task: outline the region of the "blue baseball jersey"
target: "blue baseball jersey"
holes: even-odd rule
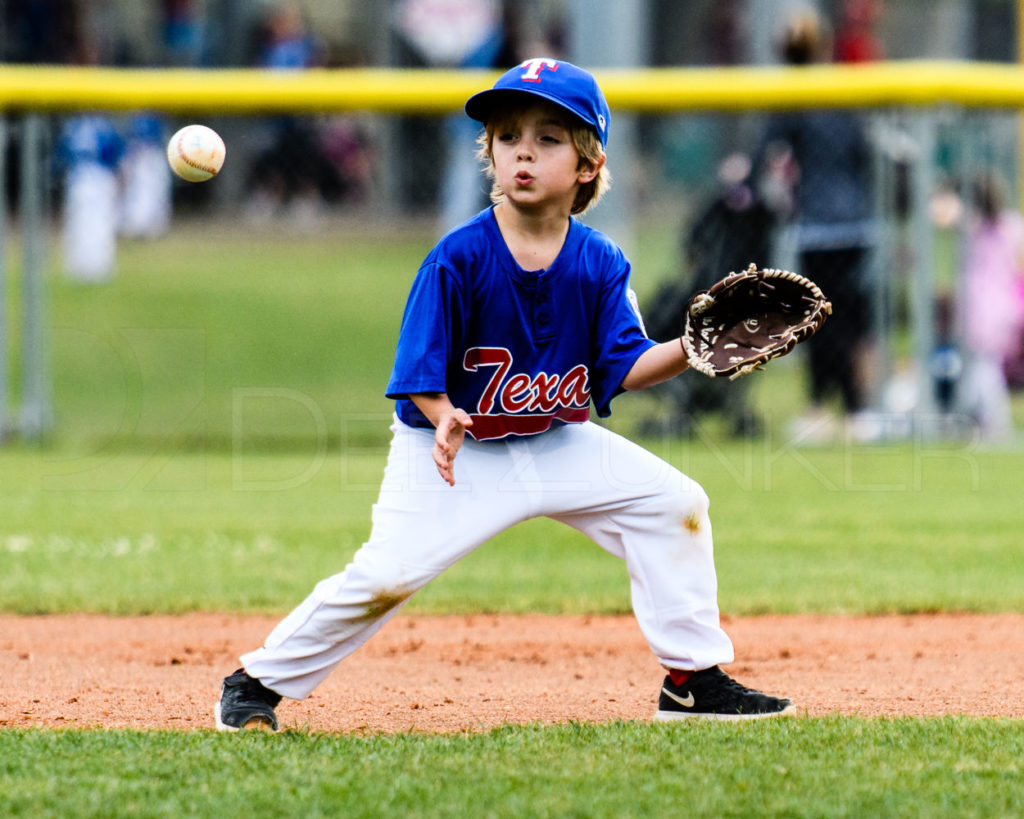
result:
[[[621,382],[641,354],[655,343],[646,336],[629,282],[630,265],[622,252],[608,237],[572,218],[562,249],[549,269],[528,272],[516,263],[501,234],[491,207],[443,237],[419,267],[406,305],[393,368],[385,394],[396,401],[397,417],[412,427],[433,427],[407,396],[420,393],[447,393],[453,404],[471,414],[474,424],[468,431],[477,440],[537,434],[563,423],[579,423],[589,419],[591,402],[601,418],[610,414],[610,400],[621,391]]]

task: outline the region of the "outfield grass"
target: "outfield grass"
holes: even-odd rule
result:
[[[245,443],[338,440],[342,418],[389,410],[383,395],[406,292],[427,246],[425,237],[355,242],[349,237],[287,237],[266,241],[231,232],[224,236],[201,229],[191,245],[182,238],[123,245],[118,278],[106,286],[83,286],[60,279],[53,281],[53,350],[57,419],[54,443],[91,448],[173,442],[227,447]]]
[[[274,612],[289,611],[321,578],[341,570],[368,533],[370,511],[384,459],[384,451],[271,454],[180,452],[60,458],[32,450],[6,451],[0,481],[0,609],[25,613],[91,611],[127,614],[203,610]],[[1019,487],[1024,484],[1024,460],[1012,454],[939,448],[795,450],[764,440],[743,444],[672,443],[665,455],[702,481],[711,498],[722,608],[733,615],[772,612],[880,613],[949,610],[1024,611],[1023,558],[1019,540]],[[540,519],[509,530],[437,580],[412,601],[412,610],[435,613],[475,611],[604,613],[629,611],[625,567],[572,529]]]
[[[873,720],[833,717],[819,720],[784,720],[745,724],[652,725],[631,723],[509,727],[478,735],[402,735],[358,737],[302,734],[227,736],[207,732],[0,731],[0,813],[6,816],[252,816],[595,817],[716,816],[1010,817],[1024,812],[1021,758],[1024,753],[1024,726],[1015,721],[955,719]]]

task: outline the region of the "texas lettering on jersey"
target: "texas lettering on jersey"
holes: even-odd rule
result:
[[[486,368],[492,370],[478,402],[475,413],[471,413],[474,423],[470,433],[478,440],[515,435],[530,435],[545,431],[556,422],[577,423],[588,420],[590,395],[588,368],[580,363],[563,373],[549,374],[542,371],[532,376],[522,372],[509,375],[513,364],[512,351],[503,347],[472,347],[463,356],[463,369],[474,373]]]

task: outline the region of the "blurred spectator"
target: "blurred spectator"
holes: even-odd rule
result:
[[[659,342],[678,337],[686,306],[695,292],[706,289],[729,273],[744,269],[752,262],[766,267],[770,256],[775,216],[760,198],[751,178],[751,160],[747,155],[737,153],[729,156],[720,164],[718,174],[720,189],[706,206],[686,228],[682,236],[683,254],[686,261],[682,275],[665,283],[657,290],[643,316],[649,336]],[[720,413],[727,423],[729,434],[746,435],[758,433],[762,424],[753,411],[749,397],[749,379],[734,381],[693,376],[671,379],[656,387],[654,393],[663,396],[672,404],[668,417],[669,431],[677,434],[688,432],[690,426],[702,413]],[[664,431],[664,420],[659,431],[655,422],[644,424],[648,434]]]
[[[1004,368],[1009,358],[1016,352],[1024,322],[1019,294],[1024,277],[1024,220],[1019,212],[1006,208],[1002,182],[990,173],[981,176],[974,183],[972,193],[974,215],[966,242],[962,290],[963,294],[964,338],[968,362],[960,403],[977,425],[982,437],[987,440],[1005,440],[1012,432],[1010,396]]]
[[[528,12],[522,4],[503,3],[498,0],[401,0],[394,8],[394,28],[422,64],[434,68],[493,68],[506,70],[531,56],[551,53],[532,21],[523,18]],[[447,155],[445,173],[441,181],[439,223],[441,232],[449,230],[488,205],[490,185],[476,157],[475,142],[481,127],[460,111],[444,119],[442,147]]]
[[[337,114],[326,118],[319,130],[319,144],[324,157],[333,170],[331,176],[332,180],[336,179],[336,185],[327,187],[326,199],[333,201],[359,204],[368,201],[372,192],[374,150],[357,117],[344,114]]]
[[[437,67],[456,67],[474,59],[488,66],[500,47],[501,33],[501,8],[498,0],[398,0],[394,7],[394,26],[396,31],[426,65]]]
[[[125,154],[121,161],[122,183],[120,235],[130,238],[151,239],[163,236],[169,230],[172,212],[172,177],[166,154],[166,131],[163,119],[154,114],[141,113],[131,118]]]
[[[262,67],[277,69],[306,69],[322,65],[324,61],[323,45],[310,29],[299,5],[291,0],[283,0],[271,5],[257,32],[257,53],[256,64]]]
[[[948,418],[952,416],[957,407],[957,393],[963,370],[963,359],[957,342],[954,300],[947,294],[942,294],[936,299],[935,322],[935,346],[930,363],[930,372],[932,377],[935,401],[941,415]]]
[[[204,28],[194,0],[161,0],[161,37],[164,53],[164,62],[171,66],[193,66],[201,64],[203,57]]]
[[[876,31],[882,12],[881,0],[842,0],[840,5],[839,22],[837,26],[835,46],[835,61],[854,63],[874,61],[882,59],[883,53]]]
[[[48,64],[73,64],[89,61],[81,51],[86,38],[82,36],[82,13],[78,0],[3,0],[0,32],[3,49],[0,58],[1,62]]]
[[[4,0],[0,5],[0,63],[49,64],[74,64],[88,61],[91,57],[83,31],[83,15],[78,0]],[[17,111],[5,111],[4,115],[13,126],[9,128],[5,154],[0,152],[0,162],[5,163],[3,176],[6,183],[6,189],[0,195],[5,196],[7,207],[17,209],[20,186],[20,164],[17,159],[21,149],[20,129],[13,125],[25,115]]]
[[[716,0],[707,12],[704,22],[704,45],[707,50],[706,60],[711,65],[736,65],[742,63],[746,38],[742,29],[743,11],[738,0]]]
[[[1018,334],[1017,342],[1007,359],[1005,366],[1007,382],[1011,390],[1024,389],[1024,327]],[[1024,314],[1024,281],[1020,281],[1018,288],[1016,298],[1021,314]]]
[[[871,299],[865,271],[875,236],[871,148],[863,124],[854,111],[824,110],[798,111],[774,116],[768,126],[757,155],[758,179],[763,180],[769,167],[788,167],[779,157],[790,156],[796,172],[792,202],[799,272],[815,281],[832,301],[834,309],[830,320],[805,346],[809,359],[811,412],[790,430],[800,441],[833,435],[835,418],[826,411],[826,401],[837,392],[848,419],[866,408],[867,368],[870,353]],[[806,10],[790,20],[780,45],[783,60],[794,67],[831,59],[830,34],[817,14]]]
[[[116,270],[119,187],[117,170],[124,151],[124,142],[108,118],[99,114],[87,114],[67,119],[61,131],[57,155],[63,175],[62,263],[65,274],[79,281],[98,282],[110,278]]]
[[[314,120],[308,116],[278,116],[266,119],[254,137],[262,144],[249,169],[248,185],[252,192],[248,207],[248,216],[258,222],[275,216],[283,209],[298,226],[311,226],[317,221],[327,200],[337,198],[342,187],[337,170],[325,156]],[[298,5],[293,2],[280,2],[271,6],[257,33],[255,66],[274,70],[303,70],[324,65],[324,50],[320,41],[310,30]]]
[[[433,68],[490,68],[498,66],[503,52],[504,31],[500,5],[497,0],[399,0],[394,9],[394,29],[423,64]],[[440,233],[449,230],[475,214],[486,205],[490,186],[475,155],[475,141],[479,132],[479,125],[460,111],[445,118],[442,133],[442,144],[445,155],[445,172],[441,179],[438,221]]]

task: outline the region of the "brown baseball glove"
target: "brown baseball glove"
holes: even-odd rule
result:
[[[763,366],[767,361],[790,352],[799,342],[812,336],[831,313],[831,304],[814,282],[790,271],[758,268],[752,263],[744,272],[730,274],[705,291],[696,293],[688,304],[681,341],[691,368],[711,377],[737,378]]]

